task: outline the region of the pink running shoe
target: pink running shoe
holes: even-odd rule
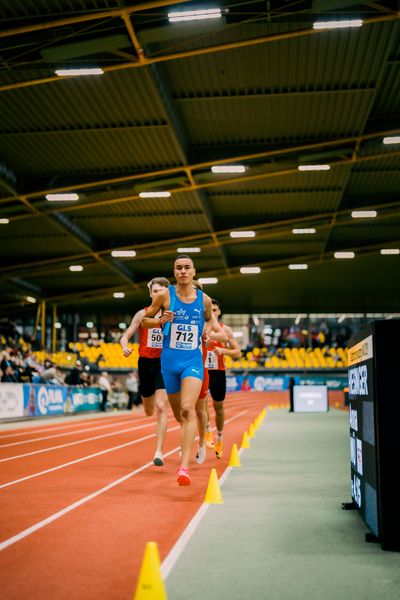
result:
[[[177,481],[180,486],[190,486],[191,484],[191,478],[190,478],[188,469],[183,467],[180,467],[177,471]]]

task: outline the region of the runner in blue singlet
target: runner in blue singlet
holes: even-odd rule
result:
[[[176,419],[182,424],[181,441],[182,461],[177,473],[177,480],[180,485],[190,485],[191,481],[188,471],[196,430],[196,416],[195,407],[201,388],[203,377],[203,368],[201,348],[201,338],[204,322],[206,322],[206,330],[211,327],[212,312],[211,307],[211,298],[193,286],[193,279],[196,273],[191,256],[179,255],[174,264],[174,274],[177,286],[172,286],[155,297],[142,322],[143,327],[151,327],[152,319],[160,309],[164,311],[160,320],[164,327],[164,339],[161,357],[161,368],[169,400]]]

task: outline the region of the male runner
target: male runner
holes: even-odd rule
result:
[[[201,336],[206,321],[206,334],[212,318],[211,298],[192,285],[196,271],[191,256],[179,255],[174,262],[174,274],[177,286],[170,286],[153,298],[153,302],[142,321],[142,327],[151,326],[151,318],[163,311],[161,322],[164,326],[163,345],[161,356],[161,367],[169,401],[177,421],[181,423],[181,465],[177,472],[178,485],[191,485],[191,480],[188,469],[196,431],[196,417],[195,406],[201,390],[204,370],[201,349]]]
[[[139,392],[142,397],[146,416],[152,416],[155,409],[157,417],[156,440],[156,449],[153,462],[157,466],[164,466],[164,461],[162,452],[167,428],[167,396],[161,370],[162,332],[159,322],[155,321],[155,325],[150,329],[145,329],[140,326],[142,318],[146,315],[147,308],[140,310],[135,314],[129,327],[121,338],[120,343],[125,357],[130,355],[132,351],[128,346],[128,341],[139,328],[139,359],[138,363],[139,385]],[[161,277],[156,277],[148,283],[149,292],[152,299],[167,289],[170,285],[168,279]]]
[[[235,339],[231,328],[220,321],[219,322],[228,339],[226,344],[212,340],[207,349],[207,354],[205,366],[208,370],[209,378],[209,389],[214,405],[217,434],[217,440],[215,446],[214,444],[210,426],[207,426],[206,441],[207,448],[215,448],[216,458],[222,458],[223,454],[224,403],[226,392],[226,374],[224,360],[224,356],[229,356],[234,359],[240,358],[241,354],[241,350],[239,345]],[[214,316],[219,320],[221,316],[220,302],[212,298],[212,311]]]

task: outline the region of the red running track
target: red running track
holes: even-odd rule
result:
[[[0,568],[2,597],[9,599],[85,599],[132,600],[146,543],[156,541],[163,561],[203,502],[211,468],[216,467],[219,477],[228,465],[231,448],[234,442],[240,445],[243,433],[267,404],[287,403],[287,394],[239,392],[229,395],[225,403],[226,423],[224,441],[224,457],[218,461],[210,449],[204,465],[192,464],[193,486],[186,488],[176,485],[175,472],[179,463],[178,449],[180,428],[170,415],[165,453],[170,453],[163,468],[154,467],[151,462],[155,443],[155,419],[136,415],[110,416],[102,419],[74,420],[73,424],[35,425],[31,428],[0,433]]]

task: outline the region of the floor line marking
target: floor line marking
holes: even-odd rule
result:
[[[166,580],[180,556],[196,530],[210,505],[205,503],[203,503],[195,514],[174,545],[162,563],[161,568],[161,572],[163,580]],[[225,421],[225,425],[248,412],[248,409],[247,409],[230,418]],[[228,466],[222,475],[219,480],[221,486],[232,468]]]
[[[45,452],[56,450],[75,445],[109,437],[116,435],[149,427],[155,425],[152,421],[142,425],[121,430],[116,432],[112,432],[98,436],[96,436],[63,444],[34,451],[28,453],[0,459],[0,463],[18,459],[23,458]]]
[[[50,516],[0,543],[0,551],[1,551],[34,533],[42,528],[75,509],[122,483],[149,467],[153,465],[153,462],[149,462],[140,467],[87,496],[64,508]],[[225,424],[234,420],[240,416],[248,412],[248,408],[225,421]],[[169,456],[179,450],[178,446],[163,455],[166,457]],[[172,568],[180,554],[179,552],[175,558],[171,555],[170,563]],[[168,555],[172,553],[179,540]]]
[[[100,451],[60,465],[17,479],[0,485],[0,489],[5,488],[48,473],[53,472],[59,469],[65,468],[92,458],[106,454],[110,452],[115,451],[140,442],[145,441],[152,438],[156,436],[156,432],[129,442]],[[167,433],[168,432],[174,431],[180,428],[180,426],[167,429]]]
[[[69,436],[73,435],[106,428],[116,427],[121,424],[132,423],[132,419],[129,419],[115,423],[100,425],[95,427],[91,427],[83,429],[65,432],[47,436],[25,440],[4,444],[0,444],[0,451],[4,448],[13,446],[42,441],[55,438]]]
[[[0,543],[0,551],[1,551],[25,538],[68,513],[120,484],[149,467],[154,466],[152,461],[145,464],[102,488],[64,508],[43,520],[36,523],[30,527],[7,539]],[[166,457],[176,452],[180,448],[177,447],[163,455]]]

